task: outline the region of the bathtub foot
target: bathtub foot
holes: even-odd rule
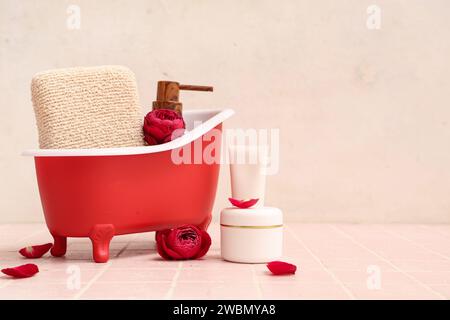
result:
[[[93,247],[93,257],[95,262],[99,263],[103,263],[109,261],[109,246],[110,242],[113,237],[115,232],[115,227],[111,224],[100,224],[94,226],[89,237],[92,243]]]
[[[67,246],[67,237],[59,236],[52,235],[54,239],[54,243],[53,246],[50,251],[52,256],[56,257],[60,257],[65,255]]]

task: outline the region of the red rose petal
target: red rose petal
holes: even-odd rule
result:
[[[158,252],[163,252],[163,255],[161,255],[164,259],[171,260],[182,260],[183,258],[180,254],[170,248],[166,245],[166,239],[167,237],[163,234],[161,238],[161,241],[157,245],[161,247],[158,250]]]
[[[172,258],[171,256],[167,254],[162,244],[162,242],[157,242],[157,251],[160,256],[165,260],[172,260]]]
[[[198,259],[204,256],[208,251],[211,245],[211,238],[207,232],[203,230],[202,231],[202,239],[201,248],[199,252],[195,255],[194,259]]]
[[[26,264],[15,267],[2,269],[1,272],[12,277],[17,278],[27,278],[32,276],[39,272],[37,265],[33,264]]]
[[[229,198],[229,200],[233,206],[235,206],[239,208],[249,208],[253,206],[257,203],[259,199],[240,200],[232,198]]]
[[[268,269],[273,273],[271,274],[278,275],[295,274],[297,268],[295,265],[288,263],[280,261],[273,261],[267,264]]]
[[[170,231],[170,229],[168,229],[164,230],[156,231],[155,236],[155,240],[156,242],[160,241],[161,238],[163,234],[167,235]]]
[[[157,250],[159,254],[163,259],[168,260],[172,260],[170,256],[167,254],[165,252],[162,246],[162,241],[166,241],[162,239],[163,235],[167,235],[170,230],[169,228],[168,230],[164,230],[158,231],[155,233],[155,239],[157,246]]]
[[[149,145],[157,145],[158,143],[152,136],[145,134],[144,135],[144,139],[148,144]]]
[[[34,259],[39,258],[41,257],[51,249],[53,245],[52,243],[47,243],[47,244],[31,246],[20,249],[19,252],[21,255],[27,258]]]
[[[176,129],[169,135],[164,139],[164,143],[169,142],[178,138],[184,135],[185,131],[186,130],[182,128],[180,129]]]

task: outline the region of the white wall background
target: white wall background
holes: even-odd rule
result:
[[[37,146],[37,135],[30,97],[30,81],[33,74],[42,70],[61,67],[120,64],[130,67],[137,75],[142,105],[148,110],[154,97],[156,81],[162,79],[178,80],[185,83],[215,85],[214,94],[183,93],[184,108],[233,107],[238,113],[227,125],[233,127],[281,128],[281,171],[268,180],[267,203],[283,208],[288,219],[307,221],[424,222],[450,222],[450,18],[450,2],[446,0],[375,0],[267,1],[245,0],[222,1],[208,0],[148,1],[140,0],[26,1],[0,0],[0,222],[41,221],[42,216],[32,159],[19,156],[23,150]],[[81,30],[70,30],[66,27],[67,7],[71,4],[79,5],[81,10]],[[368,30],[366,8],[375,2],[381,9],[381,30]],[[225,204],[229,192],[228,169],[223,169],[214,215]]]

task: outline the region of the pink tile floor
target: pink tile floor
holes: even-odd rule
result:
[[[162,261],[155,252],[154,233],[139,234],[115,237],[111,245],[111,260],[105,264],[96,264],[91,261],[90,243],[89,239],[69,239],[68,253],[65,258],[55,258],[48,256],[34,261],[27,260],[18,255],[17,250],[24,246],[49,242],[51,238],[43,224],[0,225],[0,268],[31,262],[38,264],[41,272],[32,278],[15,280],[0,275],[0,299],[450,299],[450,225],[381,225],[288,223],[284,230],[285,242],[283,260],[295,263],[299,269],[295,276],[276,277],[269,274],[264,265],[235,264],[220,260],[219,226],[215,224],[209,228],[214,241],[206,259],[193,261]]]

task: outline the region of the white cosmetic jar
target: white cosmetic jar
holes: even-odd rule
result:
[[[283,233],[283,218],[281,209],[273,207],[268,207],[241,209],[233,207],[233,208],[222,209],[220,218],[221,230],[221,254],[223,259],[231,262],[248,263],[264,263],[279,259],[282,255]]]

